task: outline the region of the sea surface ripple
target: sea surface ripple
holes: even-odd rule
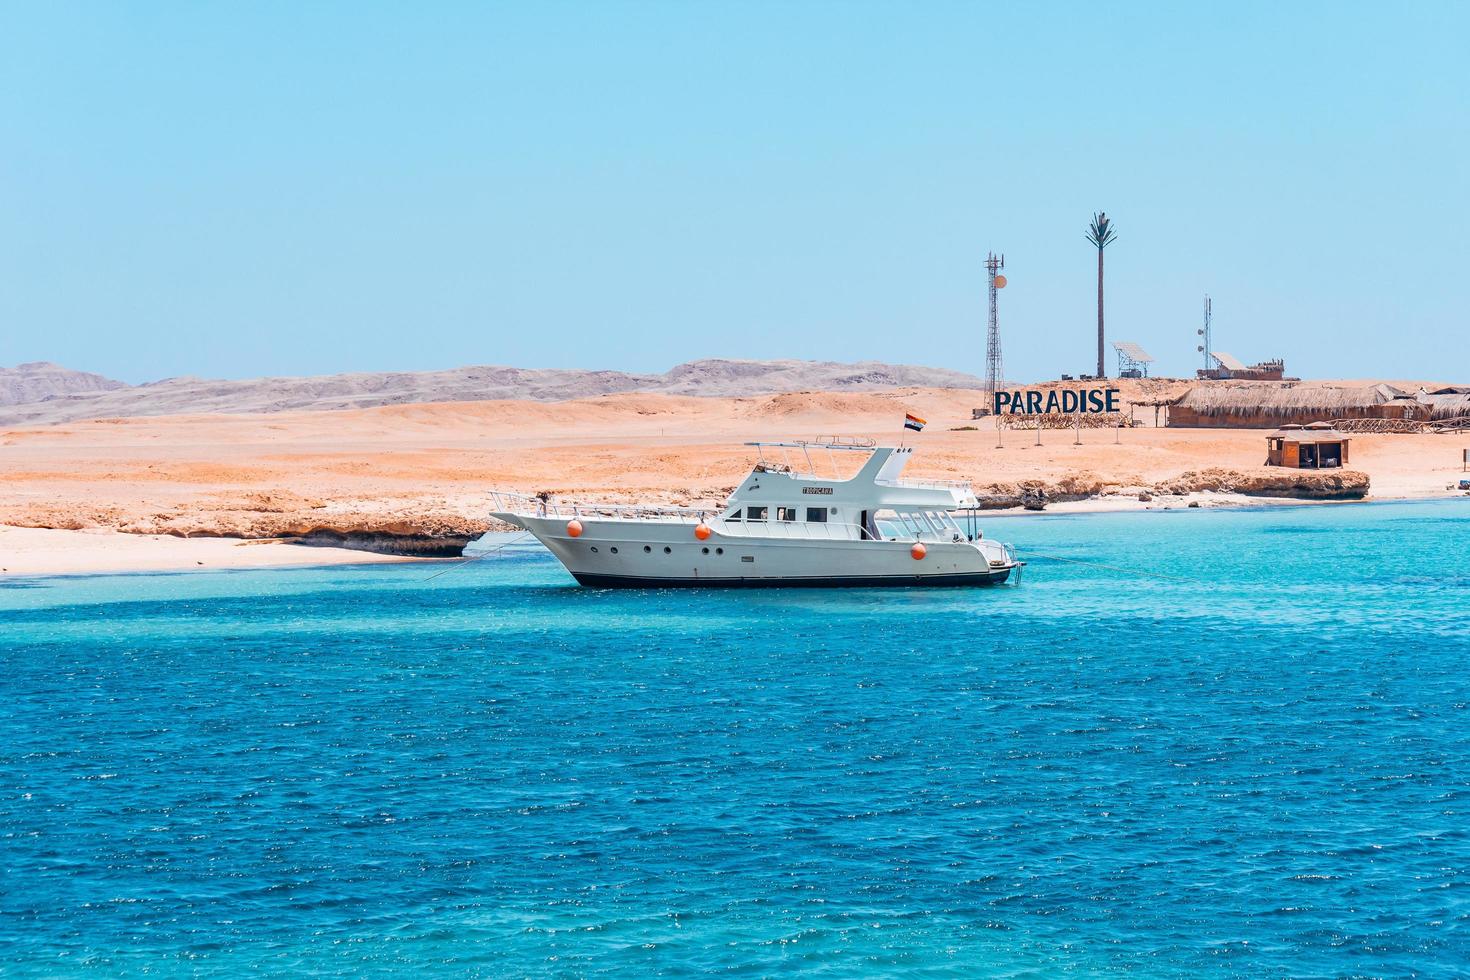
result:
[[[20,975],[279,972],[558,975],[816,972],[934,976],[1334,976],[1465,975],[1470,960],[1470,500],[1439,503],[995,519],[984,527],[1032,558],[1022,586],[995,589],[646,592],[581,590],[539,547],[512,549],[430,581],[426,565],[40,579],[0,587],[0,971]],[[1055,558],[1140,569],[1129,575]]]

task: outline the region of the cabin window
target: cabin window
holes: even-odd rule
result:
[[[806,509],[806,521],[823,523],[827,522],[827,508],[823,507],[810,507]]]
[[[797,507],[778,506],[777,511],[777,520],[784,522],[793,522],[797,520]]]
[[[740,522],[742,520],[741,511],[738,507],[729,514],[724,517],[725,522],[726,521]]]
[[[768,507],[764,506],[750,506],[746,508],[746,519],[750,521],[765,521],[767,518]]]

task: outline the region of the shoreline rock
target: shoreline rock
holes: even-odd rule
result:
[[[1251,496],[1313,500],[1352,500],[1366,497],[1370,489],[1370,479],[1366,473],[1352,470],[1298,470],[1284,469],[1252,474],[1219,468],[1189,471],[1173,479],[1155,485],[1154,493],[1181,494],[1203,491],[1230,492]]]
[[[380,554],[408,557],[437,558],[462,558],[465,547],[480,534],[446,534],[430,535],[358,530],[315,529],[304,535],[284,539],[291,543],[309,546],[342,548]]]
[[[1367,474],[1352,470],[1282,470],[1250,474],[1223,468],[1209,468],[1184,474],[1150,485],[1146,484],[1105,482],[1090,474],[1077,474],[1053,483],[1036,480],[1021,481],[1015,484],[992,484],[977,492],[982,510],[1017,508],[1039,509],[1037,504],[1095,499],[1115,493],[1127,493],[1145,502],[1156,496],[1179,496],[1199,492],[1235,493],[1247,496],[1309,500],[1362,500],[1369,494],[1370,480]]]
[[[5,520],[16,526],[69,530],[101,527],[132,534],[290,541],[298,544],[339,547],[372,553],[416,557],[459,557],[468,544],[487,532],[514,529],[489,517],[469,519],[441,501],[425,502],[421,511],[412,501],[399,500],[377,506],[370,499],[326,501],[283,492],[230,495],[203,507],[182,506],[142,518],[130,517],[117,508],[36,507],[26,514]],[[985,486],[977,493],[982,511],[1016,508],[1040,509],[1054,503],[1081,501],[1122,494],[1143,500],[1202,492],[1222,492],[1256,497],[1324,501],[1361,500],[1369,494],[1370,480],[1366,474],[1355,470],[1313,471],[1288,470],[1248,473],[1218,467],[1184,473],[1153,485],[1102,480],[1089,473],[1072,474],[1056,482],[1033,480]],[[719,505],[709,496],[694,502],[685,488],[667,488],[662,502],[654,492],[644,499],[648,503],[693,502],[715,512]],[[590,501],[633,503],[630,494],[585,494]]]
[[[324,515],[321,506],[309,501],[305,512],[279,508],[158,514],[147,520],[127,521],[109,513],[38,515],[13,523],[17,526],[63,530],[79,530],[102,527],[124,533],[185,538],[228,538],[249,541],[280,541],[305,545],[337,547],[374,553],[410,557],[461,557],[466,546],[487,531],[503,529],[499,521],[470,519],[454,514],[435,512],[424,514],[350,512]]]

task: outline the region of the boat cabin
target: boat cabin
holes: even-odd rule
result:
[[[957,541],[978,538],[978,530],[972,526],[977,500],[968,484],[937,481],[912,481],[898,479],[913,450],[906,447],[879,447],[869,441],[748,443],[760,451],[760,460],[730,498],[719,519],[721,533],[744,536],[876,540]]]
[[[1341,467],[1348,463],[1349,437],[1325,422],[1315,422],[1304,426],[1289,423],[1267,436],[1268,453],[1267,466],[1316,469]]]

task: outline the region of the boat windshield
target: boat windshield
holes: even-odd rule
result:
[[[951,540],[955,534],[964,535],[964,531],[947,511],[902,511],[882,510],[877,515],[878,528],[885,539],[910,539]]]

